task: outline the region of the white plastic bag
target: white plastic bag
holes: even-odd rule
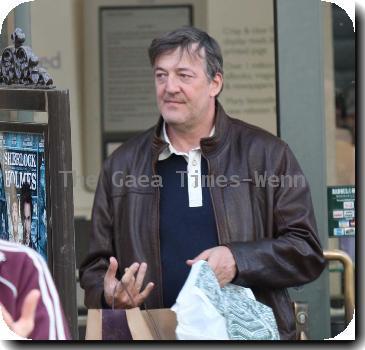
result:
[[[202,290],[196,286],[196,283],[203,261],[199,261],[193,265],[191,271],[182,289],[179,294],[175,304],[170,308],[176,313],[177,321],[176,336],[178,340],[227,340],[229,339],[226,328],[226,320],[212,304],[208,298]]]
[[[250,289],[228,283],[225,287],[221,288],[213,272],[206,261],[201,260],[194,264],[191,269],[189,276],[177,298],[176,302],[171,309],[176,313],[177,321],[176,336],[178,340],[278,340],[280,339],[274,315],[271,308],[255,300],[255,297]]]

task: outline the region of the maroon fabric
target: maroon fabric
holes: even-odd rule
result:
[[[40,290],[41,294],[36,311],[34,331],[27,337],[34,340],[65,340],[70,339],[70,333],[63,313],[58,295],[53,281],[46,264],[42,257],[33,250],[22,246],[0,240],[0,276],[2,277],[0,281],[0,303],[3,304],[14,320],[18,320],[21,314],[21,309],[25,298],[32,289],[36,289]]]

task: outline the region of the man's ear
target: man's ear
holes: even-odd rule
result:
[[[222,74],[218,72],[212,80],[211,82],[210,95],[212,97],[216,97],[220,92],[222,88],[223,84],[223,78]]]

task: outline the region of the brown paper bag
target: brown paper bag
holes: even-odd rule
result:
[[[88,309],[86,328],[85,340],[102,340],[102,317],[101,319],[102,310],[98,309]]]
[[[177,325],[176,314],[169,309],[159,309],[145,310],[141,311],[138,307],[132,309],[126,310],[126,313],[128,324],[133,340],[176,340],[175,330]]]
[[[175,330],[177,325],[176,314],[169,309],[162,309],[144,310],[142,311],[138,308],[124,310],[96,310],[88,309],[86,333],[85,339],[88,340],[170,340],[176,340]],[[129,328],[129,330],[123,329],[118,329],[122,326],[124,328]],[[124,323],[122,320],[124,317]]]

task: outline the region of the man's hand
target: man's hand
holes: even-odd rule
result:
[[[28,337],[32,332],[34,328],[35,322],[35,315],[36,309],[40,296],[40,290],[34,289],[29,292],[25,298],[21,309],[21,313],[20,318],[15,322],[9,312],[5,309],[4,305],[0,304],[3,317],[5,322],[12,331],[18,335],[24,338]]]
[[[196,262],[200,260],[206,260],[214,272],[219,283],[221,287],[224,287],[225,285],[233,280],[237,272],[236,264],[233,256],[229,248],[225,246],[218,246],[213,248],[206,250],[201,253],[192,260],[187,260],[186,263],[190,266]]]
[[[115,278],[118,267],[117,260],[113,257],[111,257],[109,267],[104,278],[104,296],[108,305],[112,306],[113,300],[113,294],[114,296],[114,308],[132,308],[141,305],[151,292],[154,286],[152,282],[148,283],[144,290],[142,292],[141,290],[147,267],[147,263],[133,263],[130,267],[125,269],[125,273],[120,281]]]

